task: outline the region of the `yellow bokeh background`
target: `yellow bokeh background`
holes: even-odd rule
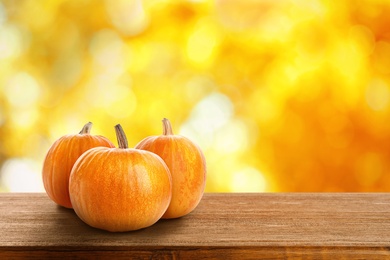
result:
[[[209,166],[206,192],[390,191],[390,2],[385,0],[340,1],[300,0],[223,0],[211,1],[117,0],[113,1],[71,0],[2,0],[0,7],[0,191],[42,191],[41,170],[44,157],[51,144],[62,135],[76,133],[89,121],[93,122],[92,134],[104,135],[116,143],[114,125],[120,123],[126,131],[130,147],[145,137],[162,133],[162,117],[170,118],[175,133],[187,136],[202,148]]]

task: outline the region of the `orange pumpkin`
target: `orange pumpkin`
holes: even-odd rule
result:
[[[194,210],[200,201],[203,195],[206,181],[206,163],[205,158],[200,148],[194,143],[185,137],[178,135],[174,135],[172,129],[169,119],[163,118],[163,135],[157,136],[151,136],[146,138],[136,145],[137,149],[147,150],[157,154],[165,161],[171,173],[173,189],[171,203],[162,218],[177,218],[185,215]]]
[[[119,148],[94,148],[86,152],[76,162],[71,173],[69,186],[71,202],[76,213],[84,222],[93,227],[114,232],[121,232],[135,230],[148,227],[158,221],[166,210],[171,200],[172,192],[171,176],[167,167],[163,160],[154,153],[128,148],[125,135],[120,125],[116,125],[116,130]]]
[[[67,208],[72,208],[71,202],[69,196],[69,178],[71,170],[74,164],[79,157],[81,155],[86,151],[97,146],[114,147],[111,141],[102,136],[91,135],[90,132],[92,125],[89,121],[78,134],[66,135],[58,139],[50,148],[45,158],[43,166],[42,175],[44,187],[49,197],[56,203]]]

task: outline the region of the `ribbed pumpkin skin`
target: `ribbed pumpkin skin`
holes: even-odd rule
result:
[[[170,135],[152,136],[146,138],[136,145],[136,148],[152,152],[160,156],[166,163],[170,171],[172,178],[172,200],[167,210],[162,218],[167,219],[181,217],[188,214],[194,210],[199,203],[203,195],[206,181],[206,164],[204,156],[199,147],[191,141],[185,137],[178,135],[168,134]]]
[[[69,177],[73,166],[77,159],[86,151],[92,148],[100,146],[109,147],[114,147],[111,141],[102,136],[86,134],[76,134],[74,135],[66,135],[58,139],[50,148],[45,158],[42,173],[42,177],[45,190],[49,197],[57,204],[67,208],[73,208],[69,197]]]
[[[129,148],[104,148],[100,147],[89,150],[78,159],[71,173],[69,190],[72,204],[76,213],[84,222],[93,227],[113,232],[120,232],[136,230],[148,227],[157,222],[166,210],[170,202],[172,194],[172,185],[169,170],[161,158],[152,153]]]

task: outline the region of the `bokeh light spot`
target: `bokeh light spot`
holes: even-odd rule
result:
[[[227,124],[233,114],[233,105],[228,97],[220,93],[216,92],[210,94],[202,99],[194,108],[191,113],[190,118],[182,126],[179,132],[183,135],[188,136],[205,148],[209,147],[213,142],[216,131]]]
[[[366,101],[370,108],[376,111],[378,111],[387,110],[389,106],[390,96],[390,92],[389,85],[385,82],[383,80],[375,79],[368,84],[365,95]]]
[[[132,90],[128,86],[120,85],[110,89],[110,93],[106,96],[107,98],[103,103],[106,110],[109,115],[116,118],[127,118],[131,116],[135,109],[137,105],[137,101],[135,96]]]
[[[148,19],[144,9],[142,0],[122,0],[112,1],[106,0],[107,11],[112,22],[121,32],[128,36],[136,35],[140,33],[145,30],[148,24]]]
[[[203,25],[199,25],[201,26],[196,27],[194,31],[190,36],[188,40],[187,47],[187,55],[190,61],[194,62],[196,64],[207,64],[212,57],[213,53],[215,50],[217,43],[217,33],[210,27]]]
[[[108,29],[104,29],[104,30],[97,32],[92,39],[90,45],[90,52],[97,66],[104,68],[104,70],[111,72],[115,72],[123,69],[125,63],[124,58],[123,52],[125,47],[122,40],[116,32]]]
[[[1,180],[3,184],[7,187],[9,192],[39,192],[43,190],[43,186],[41,174],[40,169],[40,164],[30,159],[20,158],[14,158],[16,159],[11,159],[5,162],[1,169]]]
[[[245,124],[238,120],[230,120],[224,127],[219,130],[215,136],[215,142],[214,147],[221,153],[232,153],[240,151],[244,151],[248,147],[249,137],[248,131]]]
[[[232,191],[237,192],[262,192],[266,191],[267,186],[267,182],[264,176],[260,171],[255,168],[249,166],[244,168],[233,173],[232,179],[231,182],[231,187]]]
[[[348,33],[349,38],[354,44],[351,46],[355,48],[355,55],[361,55],[366,56],[371,54],[375,47],[375,39],[373,33],[368,27],[361,25],[355,25],[350,28],[350,29]]]
[[[4,88],[4,93],[7,99],[12,106],[19,108],[28,108],[35,104],[38,100],[40,96],[41,92],[41,88],[37,81],[32,76],[27,73],[23,72],[19,72],[9,79],[7,83]]]
[[[23,50],[22,35],[21,33],[16,26],[6,24],[2,25],[0,20],[0,60],[2,59],[14,57],[14,56],[18,56],[22,51]]]

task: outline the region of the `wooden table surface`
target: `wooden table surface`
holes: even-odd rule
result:
[[[83,223],[71,209],[66,209],[56,205],[43,193],[0,193],[0,259],[29,258],[45,259],[50,257],[89,258],[102,258],[172,259],[340,259],[390,259],[390,193],[255,193],[205,194],[199,206],[190,214],[179,219],[169,220],[161,220],[151,227],[137,231],[122,233],[113,233],[93,228]]]

